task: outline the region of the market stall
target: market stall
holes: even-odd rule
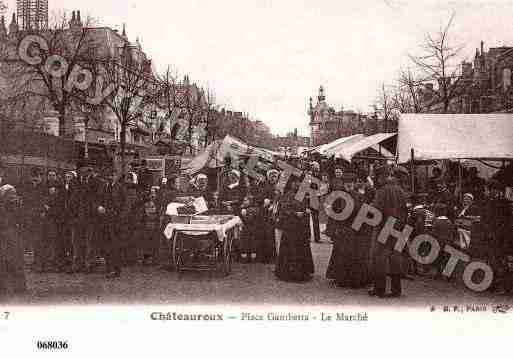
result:
[[[418,161],[441,160],[455,160],[460,163],[459,188],[462,188],[462,177],[461,164],[467,160],[492,161],[501,161],[504,167],[505,162],[513,160],[513,116],[509,114],[404,114],[399,118],[397,151],[398,163],[404,163],[408,162],[412,165]],[[472,240],[470,244],[467,238],[472,254],[480,255],[486,252],[483,248],[488,246],[483,232],[480,225],[480,216],[462,215],[455,221],[458,228],[459,233],[470,233]],[[414,184],[414,175],[415,171],[412,171],[412,181]]]
[[[349,162],[359,153],[366,150],[371,149],[382,156],[385,159],[393,160],[394,156],[390,151],[381,145],[381,143],[397,135],[394,133],[379,133],[369,136],[364,136],[358,137],[352,140],[336,144],[324,151],[327,156],[335,156],[335,158],[341,158]]]
[[[256,171],[264,174],[267,170],[271,168],[276,158],[279,154],[273,151],[249,145],[231,136],[227,136],[222,140],[216,141],[210,145],[201,153],[194,158],[185,166],[180,170],[186,175],[191,176],[196,174],[203,170],[218,170],[226,166],[227,158],[232,162],[231,167],[239,167],[240,163],[244,163],[252,157],[256,157],[255,165]],[[221,179],[217,178],[218,182]]]
[[[167,204],[166,216],[169,222],[165,226],[164,235],[171,242],[172,254],[172,262],[179,273],[190,270],[207,271],[219,271],[226,275],[231,272],[232,252],[232,247],[239,239],[242,222],[239,217],[231,214],[219,215],[228,211],[220,205],[215,205],[211,208],[207,208],[207,201],[203,198],[177,197],[173,203]],[[207,175],[210,186],[207,192],[220,194],[223,185],[224,176],[233,169],[240,169],[242,164],[252,158],[257,160],[252,164],[264,174],[272,164],[276,153],[269,150],[251,146],[231,136],[227,136],[222,140],[218,140],[211,144],[202,152],[188,162],[181,169],[182,174],[190,178],[201,173]]]
[[[317,153],[323,155],[327,155],[329,151],[338,146],[344,144],[348,144],[359,141],[360,140],[365,137],[363,134],[356,134],[354,135],[340,138],[331,142],[316,147],[308,151],[311,153]]]

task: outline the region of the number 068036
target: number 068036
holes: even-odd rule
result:
[[[37,349],[42,350],[53,350],[68,349],[69,345],[68,345],[67,341],[37,341]]]

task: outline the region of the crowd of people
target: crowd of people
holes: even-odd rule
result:
[[[107,278],[120,278],[123,267],[135,265],[155,265],[165,270],[173,270],[169,243],[162,231],[172,218],[166,214],[167,205],[180,197],[204,197],[208,205],[208,214],[218,213],[238,215],[243,223],[243,230],[233,249],[235,259],[243,263],[259,262],[273,264],[277,279],[287,281],[309,281],[315,271],[310,241],[321,242],[322,231],[334,245],[325,277],[340,287],[355,288],[369,288],[369,294],[377,297],[402,296],[401,279],[425,269],[393,250],[393,240],[383,244],[375,239],[381,228],[372,228],[365,225],[358,231],[351,225],[360,206],[367,202],[382,212],[385,218],[392,216],[403,224],[412,224],[416,234],[430,232],[443,242],[454,243],[464,250],[470,243],[465,236],[471,228],[456,227],[457,218],[479,216],[490,241],[492,266],[501,274],[495,284],[505,290],[511,290],[512,279],[507,260],[513,255],[511,206],[504,198],[502,185],[493,181],[484,186],[481,201],[483,208],[477,208],[471,188],[465,193],[460,207],[437,172],[431,181],[432,191],[426,196],[416,196],[408,191],[408,178],[399,167],[381,166],[371,173],[356,172],[341,162],[322,167],[319,162],[302,160],[289,162],[301,171],[302,176],[291,176],[283,191],[279,190],[280,169],[270,169],[264,178],[251,178],[238,168],[225,168],[220,185],[212,183],[212,176],[199,172],[185,184],[178,178],[164,178],[158,187],[138,183],[134,173],[128,173],[118,180],[111,169],[99,170],[86,162],[76,171],[67,171],[61,179],[55,169],[44,173],[36,168],[32,169],[28,183],[18,188],[1,182],[4,172],[0,163],[0,292],[15,293],[25,290],[24,263],[24,249],[31,248],[33,253],[32,270],[36,272],[95,273],[103,258]],[[350,194],[356,205],[352,216],[341,222],[326,215],[328,211],[338,212],[346,205],[339,198],[328,208],[324,206],[324,199],[331,191],[341,190]],[[311,184],[319,190],[319,198],[306,198],[300,203],[296,197],[301,181],[314,177],[322,181]],[[442,257],[432,266],[439,274],[448,259]],[[321,230],[321,222],[327,222],[325,230]],[[391,284],[387,291],[387,277]]]

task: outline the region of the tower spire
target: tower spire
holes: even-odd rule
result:
[[[9,35],[14,36],[18,31],[19,30],[16,18],[16,13],[13,13],[12,18],[12,20],[9,26]]]
[[[325,101],[325,98],[324,87],[321,85],[319,89],[318,101],[321,102]]]
[[[1,16],[0,25],[0,38],[5,38],[7,34],[7,31],[5,23],[5,19],[4,15]]]

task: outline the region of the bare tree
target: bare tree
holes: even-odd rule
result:
[[[19,55],[20,51],[13,51],[12,45],[3,46],[0,55],[0,61],[8,77],[13,80],[10,92],[12,97],[21,98],[37,97],[43,99],[47,105],[57,111],[59,119],[59,135],[64,135],[66,119],[74,101],[79,101],[84,98],[81,87],[88,80],[83,78],[84,74],[80,71],[85,65],[95,61],[98,45],[90,34],[90,25],[96,21],[88,16],[84,25],[71,27],[68,23],[66,17],[56,20],[53,28],[43,32],[24,32],[23,37],[19,34],[15,45],[21,45],[28,35],[33,35],[44,39],[45,46],[30,43],[26,53],[33,57],[35,50],[41,61],[31,62]]]
[[[102,74],[109,85],[115,89],[105,98],[103,103],[116,117],[120,126],[121,171],[125,174],[126,168],[126,141],[127,131],[129,126],[137,126],[144,118],[147,114],[146,111],[157,102],[159,85],[151,70],[150,62],[143,56],[142,52],[135,52],[126,44],[120,55],[112,57],[106,61],[98,62],[96,73]]]
[[[448,112],[451,100],[456,96],[459,80],[457,74],[458,68],[455,62],[463,47],[451,45],[449,41],[449,32],[454,19],[454,13],[450,18],[446,26],[434,34],[427,34],[424,43],[421,47],[423,53],[418,56],[409,55],[410,60],[417,66],[419,72],[425,75],[426,81],[434,81],[438,82],[439,88],[435,96],[435,100],[443,105],[442,109],[444,113]]]
[[[158,78],[159,82],[158,105],[160,109],[164,110],[165,113],[163,121],[160,125],[161,131],[165,131],[165,127],[169,127],[169,131],[172,132],[174,125],[173,120],[176,120],[177,116],[177,110],[179,107],[178,105],[177,94],[178,85],[176,80],[177,76],[175,73],[174,74],[169,66],[165,73]]]
[[[427,80],[415,74],[409,68],[406,70],[402,68],[399,72],[399,77],[398,81],[399,85],[399,89],[403,94],[406,92],[409,98],[409,102],[411,106],[409,112],[419,113],[422,111],[423,105],[421,97],[419,92],[424,85],[423,85]]]
[[[384,83],[382,83],[377,101],[377,105],[378,105],[377,109],[381,112],[383,116],[383,120],[384,130],[386,133],[389,129],[389,121],[391,121],[393,108],[392,101],[393,103],[392,96],[390,89],[386,87]]]
[[[205,111],[204,90],[199,87],[195,84],[190,84],[188,76],[186,76],[182,85],[179,98],[180,102],[180,107],[187,122],[187,136],[190,153],[193,154],[195,150],[193,146],[194,132],[199,126],[205,125],[204,115]]]

